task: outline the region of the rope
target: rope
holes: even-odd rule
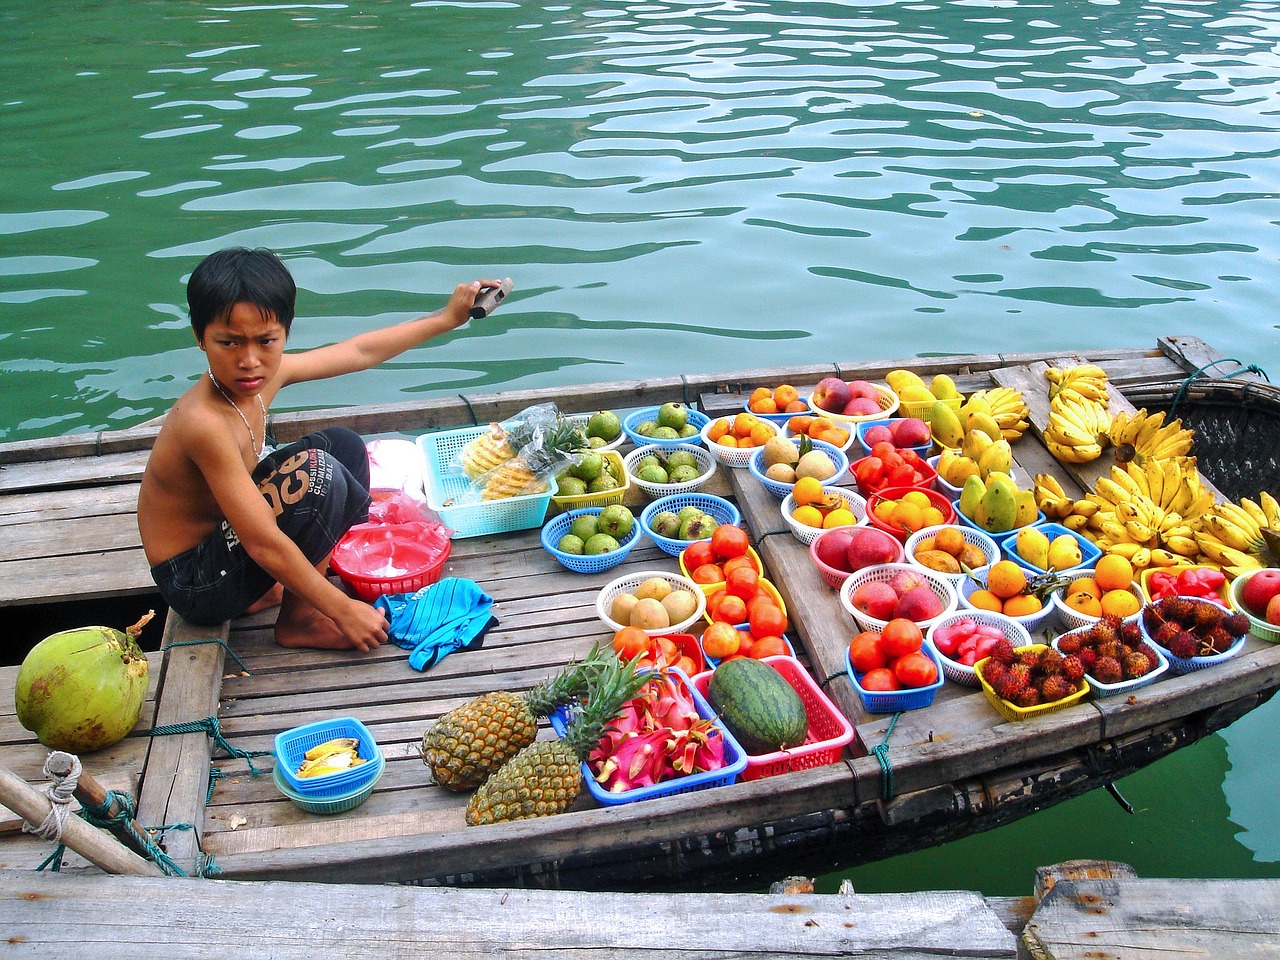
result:
[[[462,394],[458,394],[458,396],[465,404],[472,419],[472,425],[477,426],[481,425],[469,398]]]
[[[225,641],[215,637],[209,638],[173,642],[166,647],[166,650],[178,647],[191,646],[213,643],[220,645],[224,650],[236,663],[244,674],[250,674],[250,672],[245,664]]]
[[[110,830],[114,834],[127,836],[148,859],[157,864],[167,876],[188,876],[150,836],[140,833],[134,826],[136,812],[132,798],[128,795],[106,790],[103,803],[99,805],[82,805],[80,816],[93,826]],[[153,831],[162,837],[163,831]],[[117,811],[112,814],[113,806]]]
[[[1186,392],[1193,381],[1218,364],[1231,363],[1236,364],[1241,368],[1224,375],[1221,379],[1227,379],[1252,373],[1260,376],[1270,384],[1270,379],[1267,373],[1261,368],[1254,364],[1244,365],[1236,358],[1223,358],[1211,362],[1195,370],[1183,381],[1175,395],[1170,408],[1170,416],[1174,415]]]
[[[882,742],[870,751],[876,757],[881,769],[882,793],[881,799],[887,801],[893,798],[893,768],[888,756],[888,743],[891,736],[901,715],[901,711],[894,714],[889,724]]]
[[[46,760],[44,767],[44,775],[50,779],[43,791],[50,803],[51,807],[43,822],[36,827],[24,821],[22,831],[34,834],[45,840],[57,842],[62,847],[62,838],[70,811],[70,806],[82,769],[78,758],[71,754],[71,767],[65,775],[59,775],[51,772],[49,765],[52,754]]]
[[[246,760],[251,775],[257,776],[260,772],[252,762],[252,758],[272,755],[270,750],[249,751],[238,748],[229,743],[222,734],[217,716],[209,716],[199,720],[176,723],[153,728],[150,733],[151,737],[160,736],[204,732],[212,739],[218,747],[232,757]]]

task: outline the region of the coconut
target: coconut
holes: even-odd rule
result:
[[[35,733],[41,743],[55,750],[80,753],[101,749],[122,740],[137,724],[146,695],[149,677],[149,662],[135,640],[144,625],[155,615],[152,611],[125,632],[100,625],[59,632],[42,640],[27,655],[19,670],[15,687],[16,716],[23,727]]]

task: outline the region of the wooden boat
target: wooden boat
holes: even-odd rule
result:
[[[839,763],[767,778],[604,808],[584,795],[566,815],[488,827],[464,827],[464,797],[430,785],[417,748],[424,730],[443,712],[481,691],[528,688],[608,634],[593,606],[599,587],[627,569],[674,569],[675,561],[646,542],[618,570],[586,575],[568,572],[540,548],[536,530],[456,540],[445,573],[474,580],[493,597],[499,622],[479,648],[456,652],[422,675],[405,665],[405,650],[388,646],[369,656],[280,649],[270,639],[270,613],[242,618],[212,636],[171,616],[152,660],[152,691],[140,725],[125,741],[83,758],[86,769],[108,788],[137,795],[140,824],[191,826],[164,834],[165,851],[184,871],[232,878],[541,886],[592,889],[688,888],[799,872],[806,864],[866,862],[999,825],[1120,778],[1222,727],[1267,700],[1280,684],[1280,647],[1251,637],[1242,654],[1209,670],[1161,680],[1126,697],[1090,701],[1030,722],[1006,723],[977,691],[947,683],[929,708],[893,715],[865,713],[843,669],[853,624],[781,518],[778,502],[745,470],[720,469],[715,491],[733,498],[789,611],[798,655],[857,732]],[[123,604],[122,626],[154,599],[133,521],[137,484],[156,426],[0,446],[0,604],[10,616],[33,611],[47,622],[64,606],[86,623],[85,604]],[[754,385],[787,381],[804,387],[829,374],[877,379],[896,367],[953,375],[963,393],[1001,383],[1024,389],[1037,430],[1046,420],[1043,366],[1088,361],[1105,367],[1117,392],[1113,405],[1179,388],[1192,373],[1210,368],[1226,393],[1243,385],[1276,404],[1274,390],[1194,338],[1164,338],[1151,349],[1117,349],[1074,355],[947,356],[762,370],[487,395],[276,415],[272,427],[282,443],[324,424],[343,423],[365,434],[417,434],[504,419],[536,401],[553,401],[566,413],[632,408],[679,398],[712,413],[737,411]],[[277,732],[311,720],[351,714],[369,724],[389,763],[369,801],[349,813],[326,817],[304,813],[280,795],[266,775],[273,761],[228,756],[225,750],[268,751]],[[17,722],[11,707],[16,667],[0,669],[0,735],[7,767],[36,785],[47,753]],[[1105,464],[1066,469],[1029,432],[1013,449],[1024,475],[1053,471],[1068,489],[1082,492]],[[13,815],[0,819],[0,869],[32,869],[49,854],[49,844],[23,833]],[[195,731],[150,738],[152,728],[198,721]],[[69,855],[64,870],[95,869]]]

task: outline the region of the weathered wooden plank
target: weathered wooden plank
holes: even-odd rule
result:
[[[126,483],[139,480],[149,455],[147,450],[48,460],[6,463],[0,467],[0,493],[18,492],[35,489],[70,488],[107,483]]]
[[[86,600],[156,593],[156,587],[141,546],[133,549],[81,553],[70,557],[44,557],[33,560],[13,560],[0,562],[0,606],[10,605],[56,603],[71,600]]]
[[[44,519],[36,522],[6,525],[0,543],[0,563],[32,562],[73,557],[81,554],[119,551],[141,548],[135,510],[113,514],[61,520]]]
[[[62,489],[0,495],[0,526],[18,525],[47,520],[60,520],[136,512],[138,484],[121,483],[78,489],[73,495]]]
[[[943,955],[976,958],[1015,958],[1017,940],[978,893],[953,891],[919,894],[839,895],[738,894],[637,894],[398,887],[385,886],[371,897],[369,889],[338,884],[242,883],[218,881],[69,878],[6,872],[0,910],[7,942],[58,955],[77,953],[90,943],[102,958],[193,960],[234,955],[242,960],[288,956],[367,957],[372,949],[399,956],[509,957],[518,960],[577,960],[642,956],[699,960],[775,957],[893,957],[917,960]],[[128,903],[128,924],[121,924],[120,903]]]
[[[1056,960],[1078,960],[1115,955],[1130,960],[1218,957],[1246,958],[1277,957],[1280,934],[1280,880],[1168,880],[1123,878],[1091,880],[1060,879],[1042,899],[1023,935],[1035,955]]]

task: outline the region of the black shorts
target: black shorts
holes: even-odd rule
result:
[[[272,506],[280,529],[293,540],[313,565],[324,559],[353,524],[366,521],[370,504],[368,458],[363,438],[346,428],[336,427],[315,432],[266,456],[251,474],[267,502]],[[275,579],[251,559],[226,520],[216,532],[197,546],[153,567],[151,574],[169,606],[192,624],[213,625],[240,615],[274,585]]]

